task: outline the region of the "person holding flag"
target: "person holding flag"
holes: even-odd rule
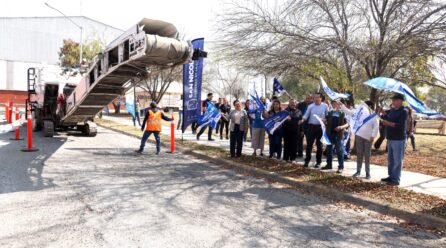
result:
[[[378,133],[379,129],[379,122],[377,116],[377,114],[373,112],[374,103],[370,101],[366,101],[366,102],[360,105],[357,110],[353,111],[351,110],[342,103],[341,103],[341,108],[347,116],[350,116],[350,125],[352,129],[351,131],[354,136],[355,134],[355,144],[357,156],[357,170],[353,177],[359,177],[361,173],[362,165],[364,159],[366,175],[365,179],[369,180],[371,179],[370,170],[370,164],[371,150],[373,142]]]
[[[252,135],[251,144],[254,151],[253,156],[257,156],[257,150],[260,150],[260,156],[264,156],[263,152],[264,148],[265,134],[265,125],[264,120],[262,117],[262,113],[265,108],[264,101],[265,103],[265,99],[264,97],[258,98],[257,94],[256,93],[256,97],[252,96],[254,101],[254,104],[253,104],[255,112],[254,114],[254,118],[252,122]]]
[[[397,186],[400,184],[400,180],[404,157],[406,141],[406,127],[408,115],[407,111],[403,105],[405,98],[403,94],[397,94],[392,97],[392,108],[389,113],[382,117],[382,123],[386,128],[386,137],[388,141],[388,177],[380,180],[388,185]]]
[[[332,110],[328,112],[325,118],[326,124],[326,133],[329,139],[331,144],[327,145],[327,165],[320,169],[325,170],[332,170],[333,150],[333,146],[335,147],[337,155],[338,161],[338,168],[337,173],[342,173],[344,168],[344,146],[343,142],[344,132],[349,126],[347,122],[345,117],[345,113],[340,109],[340,103],[335,100],[331,100]]]
[[[271,109],[267,112],[265,109],[262,117],[266,118],[265,123],[265,127],[268,132],[269,144],[269,149],[270,151],[269,158],[273,158],[275,154],[277,159],[280,159],[282,154],[282,146],[283,130],[282,126],[283,122],[290,118],[288,112],[284,111],[281,111],[281,104],[279,100],[274,100],[272,104]]]
[[[323,134],[321,124],[316,116],[323,120],[327,116],[328,112],[328,105],[322,102],[322,93],[318,92],[318,93],[313,94],[313,103],[309,105],[307,110],[303,117],[303,121],[307,123],[308,128],[306,136],[306,140],[307,144],[306,149],[306,155],[304,167],[308,167],[311,160],[312,147],[315,141],[316,141],[317,150],[316,155],[316,163],[315,168],[319,168],[321,164],[322,160],[322,144],[321,139]]]
[[[208,141],[214,141],[214,139],[212,139],[212,128],[208,123],[207,125],[201,126],[201,128],[199,132],[197,134],[196,139],[199,140],[201,135],[203,134],[207,126],[208,128]],[[207,95],[207,99],[203,102],[202,107],[202,114],[205,114],[208,107],[208,103],[213,104],[212,101],[213,97],[213,93],[208,93]]]
[[[162,129],[162,120],[169,121],[173,121],[173,118],[169,118],[162,113],[162,111],[158,108],[156,103],[152,102],[147,110],[141,127],[141,131],[145,131],[144,132],[139,150],[134,151],[140,155],[143,151],[146,143],[151,134],[154,134],[156,142],[156,155],[159,155],[161,151],[161,146],[160,133]]]
[[[241,157],[243,144],[244,133],[248,131],[249,120],[248,119],[248,113],[241,108],[241,104],[237,99],[233,103],[235,109],[231,111],[229,115],[230,127],[230,153],[231,157]]]

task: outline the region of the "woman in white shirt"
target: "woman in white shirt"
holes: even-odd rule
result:
[[[235,108],[229,113],[230,129],[230,151],[231,157],[240,157],[242,153],[242,150],[244,134],[248,129],[248,115],[246,111],[241,108],[241,103],[236,99],[233,104]]]
[[[377,118],[374,118],[361,126],[355,133],[355,142],[357,157],[357,172],[352,177],[359,177],[361,173],[363,158],[365,163],[366,179],[370,179],[370,167],[371,147],[376,136],[379,130],[379,122]],[[374,104],[370,101],[366,101],[365,104],[367,104],[368,108],[363,108],[364,113],[362,114],[363,118],[358,119],[361,124],[366,117],[374,113],[373,110]],[[345,105],[341,104],[342,110],[348,115],[353,116],[354,112],[347,108]]]

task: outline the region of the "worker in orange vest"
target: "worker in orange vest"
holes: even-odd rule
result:
[[[154,102],[152,102],[147,110],[141,127],[141,131],[145,131],[144,132],[141,142],[140,149],[135,152],[141,154],[143,151],[147,140],[153,132],[156,142],[156,155],[160,155],[161,148],[160,133],[162,129],[162,120],[169,121],[173,121],[173,118],[169,118],[163,114],[161,110],[157,108],[157,104]]]

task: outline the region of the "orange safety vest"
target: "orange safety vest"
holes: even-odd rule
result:
[[[161,119],[162,121],[162,115],[161,111],[157,111],[155,114],[152,110],[148,110],[148,118],[147,122],[146,131],[156,131],[161,132],[162,128]]]

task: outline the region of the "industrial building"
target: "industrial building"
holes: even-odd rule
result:
[[[99,39],[105,44],[110,43],[124,31],[95,20],[82,16],[62,17],[0,17],[0,104],[10,101],[18,103],[23,103],[27,95],[27,69],[31,67],[57,66],[59,62],[59,57],[58,53],[63,44],[63,39],[71,39],[79,43],[81,37],[81,31],[79,27],[72,23],[73,22],[82,27],[83,31],[83,41]]]

